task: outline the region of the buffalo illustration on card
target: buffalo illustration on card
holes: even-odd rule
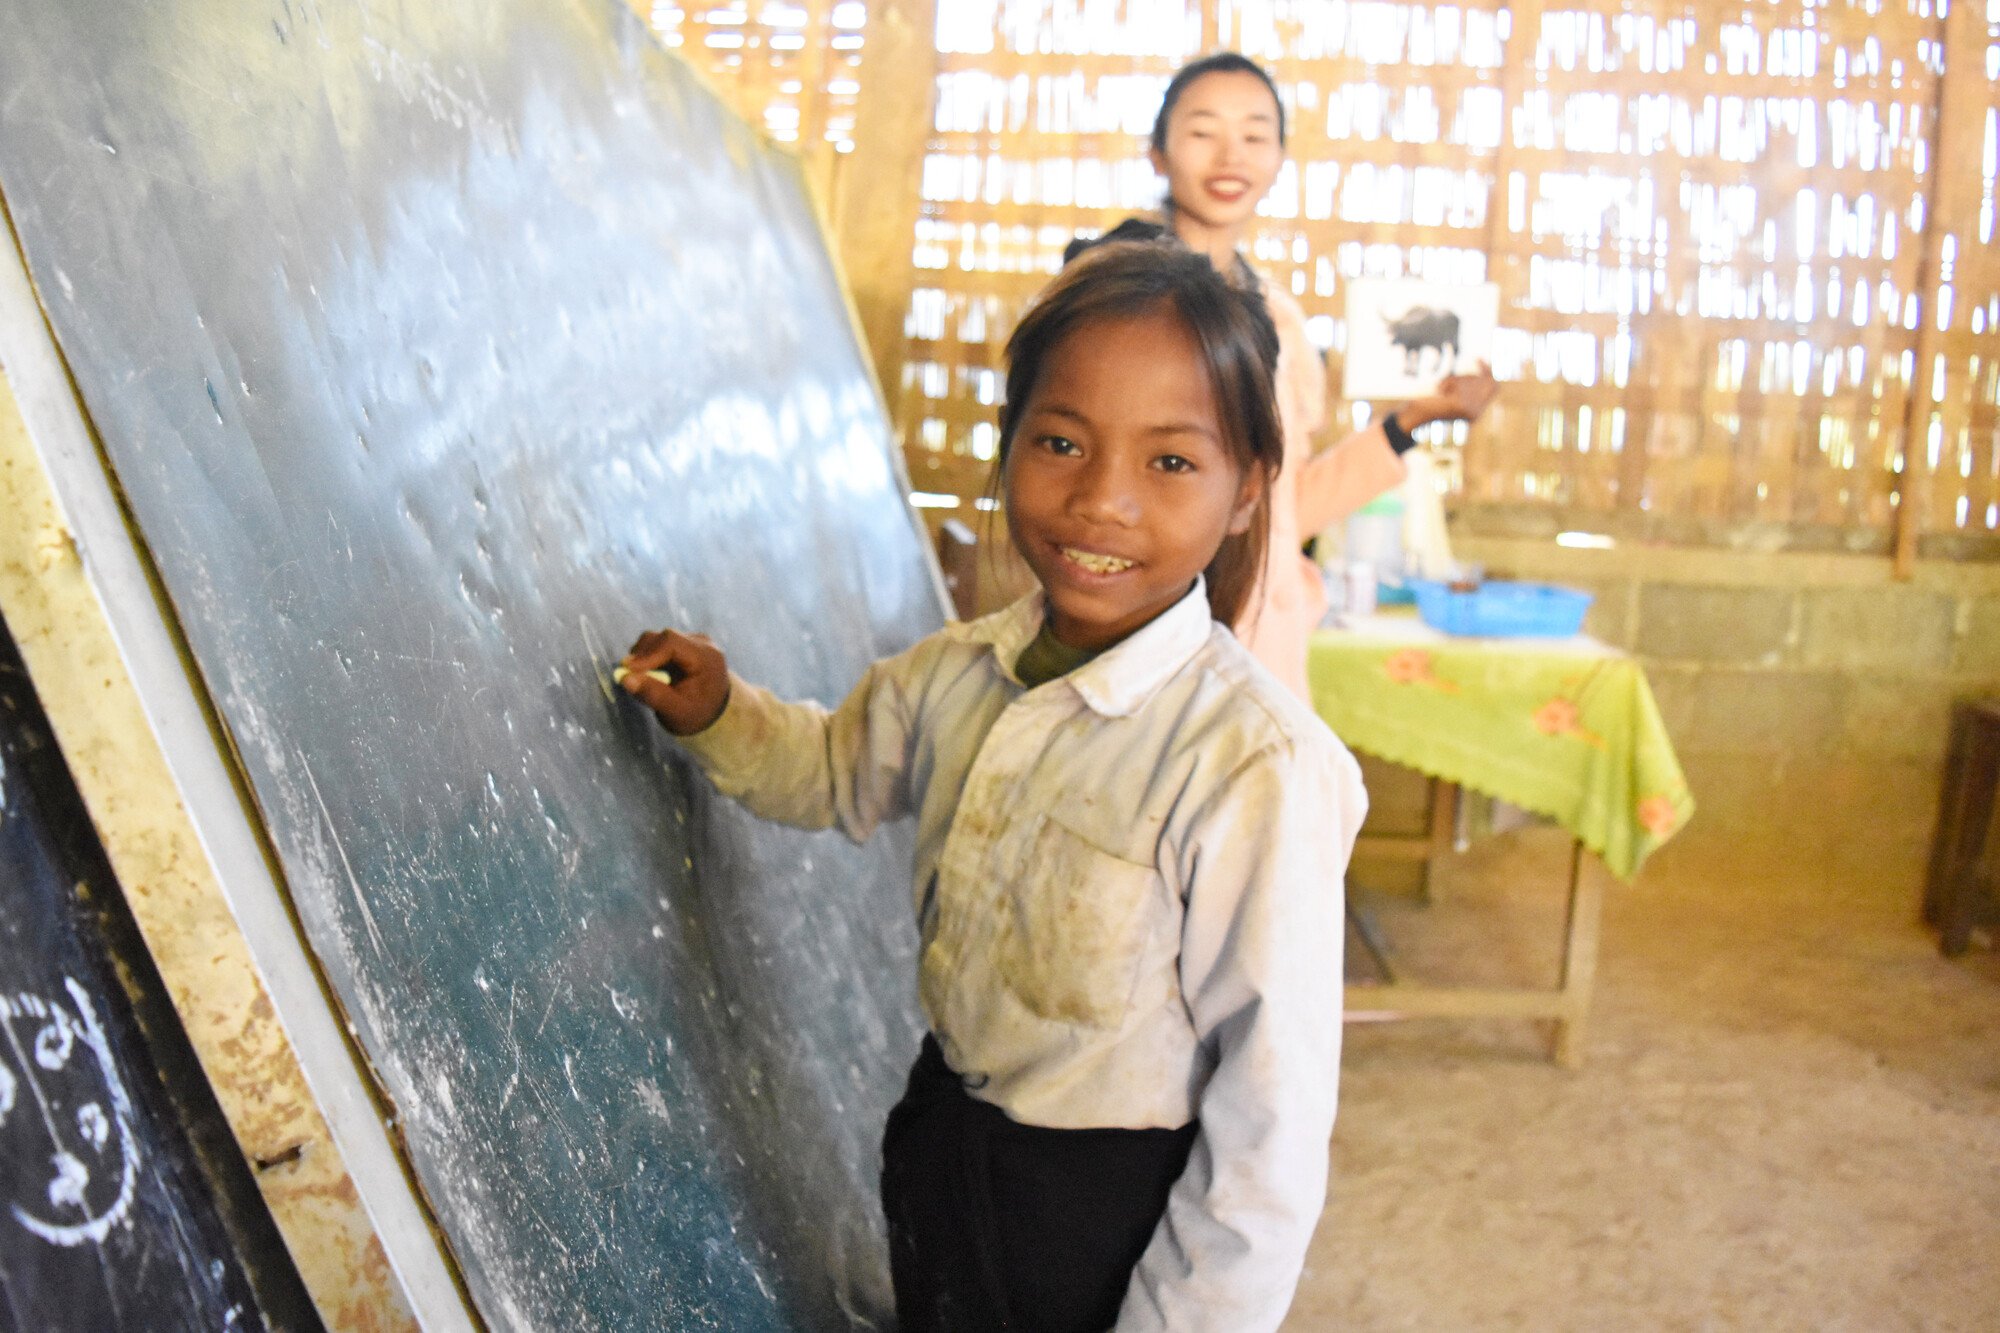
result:
[[[1349,400],[1391,400],[1428,394],[1444,376],[1473,370],[1481,359],[1490,361],[1499,303],[1496,284],[1452,285],[1408,279],[1355,279],[1346,284],[1346,347],[1341,394]]]

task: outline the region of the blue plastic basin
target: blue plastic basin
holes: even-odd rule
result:
[[[1556,585],[1490,580],[1469,591],[1455,591],[1443,581],[1409,580],[1421,618],[1432,627],[1453,635],[1492,637],[1567,637],[1578,633],[1593,598],[1592,594]]]

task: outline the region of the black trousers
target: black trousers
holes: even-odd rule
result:
[[[1173,1130],[1053,1129],[1016,1124],[997,1108],[970,1097],[927,1035],[902,1099],[889,1115],[883,1146],[882,1196],[889,1232],[894,1293],[901,1333],[1102,1333],[1114,1323],[1132,1271],[1164,1212],[1169,1191],[1184,1168],[1197,1126]]]

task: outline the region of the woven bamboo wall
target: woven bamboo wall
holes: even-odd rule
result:
[[[753,8],[746,0],[728,0],[724,3],[679,5],[634,3],[667,45],[703,71],[739,112],[780,142],[808,145],[830,142],[838,152],[851,152],[860,60],[868,14],[864,0],[803,0],[797,3],[761,3]]]
[[[1264,207],[1255,259],[1299,297],[1338,372],[1342,284],[1359,275],[1498,282],[1503,296],[1497,371],[1513,383],[1446,473],[1463,504],[1548,509],[1573,522],[1708,538],[1747,527],[1915,552],[1917,533],[2000,533],[2000,264],[1992,248],[2000,139],[2000,0],[1773,0],[1769,3],[1626,3],[1589,9],[1350,0],[935,0],[935,89],[918,180],[870,179],[870,191],[920,193],[909,253],[902,353],[881,358],[914,479],[940,508],[973,503],[993,450],[999,346],[1022,306],[1054,270],[1066,239],[1156,204],[1161,186],[1143,157],[1144,137],[1171,69],[1201,50],[1235,47],[1274,69],[1293,118],[1290,161]],[[865,0],[804,0],[791,6],[654,9],[655,24],[774,134],[843,147],[868,83]],[[871,144],[860,142],[840,169],[865,175]],[[1373,405],[1334,403],[1335,421],[1361,421]],[[835,36],[849,44],[808,62],[811,44]]]

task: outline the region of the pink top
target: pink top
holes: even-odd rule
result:
[[[1407,469],[1379,424],[1352,433],[1315,456],[1311,438],[1325,421],[1325,371],[1318,352],[1307,338],[1303,313],[1291,296],[1266,280],[1262,288],[1281,342],[1276,387],[1284,438],[1284,458],[1271,499],[1268,554],[1261,586],[1233,629],[1257,659],[1299,697],[1311,702],[1306,676],[1307,637],[1324,616],[1327,606],[1319,571],[1300,551],[1306,538],[1343,519],[1404,478]]]

